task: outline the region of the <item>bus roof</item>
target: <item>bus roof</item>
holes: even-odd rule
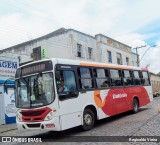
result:
[[[104,67],[109,68],[113,68],[122,69],[133,70],[131,69],[138,70],[146,70],[146,68],[142,68],[133,66],[120,65],[112,64],[105,63],[95,62],[87,61],[75,60],[65,59],[57,58],[57,63],[60,64],[66,64],[66,65],[68,64],[73,65],[88,66],[101,67],[106,68]]]
[[[31,64],[38,63],[36,62],[41,62],[45,61],[50,60],[55,64],[73,65],[88,66],[88,67],[91,66],[97,67],[110,68],[120,69],[135,70],[143,70],[148,71],[148,69],[146,68],[137,67],[133,66],[120,65],[114,64],[103,63],[97,62],[86,61],[76,60],[67,59],[57,58],[49,58],[51,59],[46,59],[32,62],[24,65],[22,66],[20,66],[20,68],[26,66],[30,65]]]

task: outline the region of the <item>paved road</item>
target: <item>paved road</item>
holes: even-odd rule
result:
[[[139,113],[135,114],[133,114],[130,112],[125,113],[112,117],[108,118],[98,121],[94,129],[91,130],[86,132],[81,131],[79,127],[62,132],[58,132],[36,131],[22,131],[16,130],[1,134],[2,135],[13,136],[17,136],[19,135],[24,136],[28,136],[44,138],[48,141],[53,141],[51,142],[46,143],[48,142],[42,143],[47,145],[50,144],[61,144],[63,143],[61,142],[55,142],[58,141],[62,141],[63,139],[71,139],[70,135],[71,136],[122,136],[160,136],[160,112],[158,112],[160,109],[160,97],[155,97],[157,98],[154,98],[153,102],[146,106],[140,109]],[[68,145],[73,144],[107,144],[105,143],[93,143],[95,142],[89,143],[84,143],[66,142],[62,144],[68,144]],[[119,143],[116,142],[112,143],[106,143],[109,144],[138,144],[136,143]],[[143,143],[144,144],[157,144],[153,142],[149,142],[151,143]],[[66,138],[62,135],[67,135],[68,137]],[[26,143],[24,144],[28,145],[31,143]],[[40,143],[33,143],[38,145]],[[14,144],[16,143],[11,143]],[[23,143],[18,143],[21,144]]]

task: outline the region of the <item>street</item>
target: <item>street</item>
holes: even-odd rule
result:
[[[65,139],[70,139],[70,136],[156,136],[160,135],[160,106],[160,97],[157,97],[152,100],[154,101],[150,103],[150,104],[142,108],[140,108],[139,112],[136,114],[132,114],[132,112],[128,112],[108,118],[98,121],[93,129],[89,131],[85,132],[82,131],[80,127],[78,127],[61,132],[41,131],[28,131],[22,130],[24,131],[16,130],[11,131],[4,133],[2,133],[1,136],[27,136],[37,138],[44,138],[46,142],[42,143],[47,145],[50,144],[62,144],[62,142],[57,142],[63,140],[64,136],[65,135],[69,136]],[[84,143],[67,142],[65,144],[82,144]],[[91,142],[87,144],[99,144],[97,143]],[[157,144],[153,142],[149,142],[151,143],[145,143],[148,144]],[[24,144],[22,143],[11,143],[14,144]],[[118,144],[127,144],[129,143],[119,143]],[[31,143],[24,143],[29,145]],[[108,144],[112,144],[114,143],[106,143]],[[116,141],[114,144],[117,144],[117,143]],[[38,143],[33,143],[36,144],[40,144]],[[58,141],[55,143],[53,142]],[[98,143],[101,144],[103,143]]]

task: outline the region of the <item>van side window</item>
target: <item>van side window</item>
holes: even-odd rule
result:
[[[96,82],[97,88],[106,88],[110,87],[109,75],[108,70],[109,69],[96,68],[98,69],[94,69],[94,73],[96,78]]]
[[[121,76],[122,78],[121,70],[114,69],[110,69],[111,83],[112,86],[123,86],[122,80]]]
[[[80,67],[78,70],[79,77],[80,87],[82,89],[89,89],[93,88],[93,81],[92,77],[91,68],[84,67]]]
[[[128,86],[133,85],[132,76],[132,72],[127,70],[124,70],[123,73],[123,81],[125,86]]]
[[[145,85],[150,85],[150,82],[149,77],[147,72],[142,71],[142,84]]]
[[[133,71],[133,84],[136,85],[140,85],[141,83],[141,79],[139,71]]]

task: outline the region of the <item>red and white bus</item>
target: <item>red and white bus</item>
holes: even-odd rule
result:
[[[18,129],[45,129],[59,131],[82,125],[83,130],[89,130],[93,128],[96,120],[98,120],[131,110],[135,113],[137,113],[139,108],[146,105],[151,102],[153,98],[152,93],[152,89],[149,76],[148,71],[137,67],[92,62],[88,62],[75,60],[60,59],[52,58],[54,59],[43,60],[24,65],[17,69],[15,85],[16,103],[17,110],[16,114],[16,118]],[[60,87],[63,87],[60,92]]]

